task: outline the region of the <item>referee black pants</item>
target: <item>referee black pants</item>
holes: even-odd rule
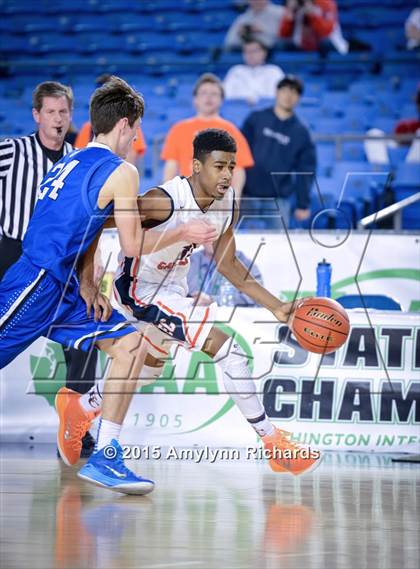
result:
[[[87,392],[94,385],[95,381],[97,357],[97,349],[95,348],[89,352],[73,349],[64,350],[65,359],[67,368],[66,375],[66,386],[82,394]],[[4,236],[0,238],[0,280],[11,265],[12,265],[18,260],[22,253],[22,242],[19,240],[11,239]]]

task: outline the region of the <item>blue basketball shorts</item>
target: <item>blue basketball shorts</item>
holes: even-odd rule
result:
[[[42,336],[60,343],[67,347],[71,347],[87,351],[98,339],[115,338],[135,332],[135,328],[115,309],[107,322],[95,322],[93,318],[87,316],[86,304],[80,296],[78,282],[74,276],[65,286],[46,271],[34,266],[23,255],[5,274],[0,283],[0,369],[8,364],[38,338]]]

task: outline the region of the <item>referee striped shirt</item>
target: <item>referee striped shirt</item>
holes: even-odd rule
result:
[[[38,188],[45,175],[52,167],[53,163],[40,143],[37,134],[35,133],[28,136],[12,139],[7,139],[0,142],[0,233],[6,237],[22,241],[36,202]],[[63,155],[67,154],[72,150],[72,146],[65,142],[63,148]]]

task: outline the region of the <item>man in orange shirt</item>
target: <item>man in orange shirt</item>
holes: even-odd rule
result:
[[[163,176],[165,182],[173,178],[178,174],[184,176],[190,176],[192,172],[193,148],[193,140],[198,132],[210,128],[222,129],[228,132],[234,139],[237,145],[237,163],[232,180],[232,185],[236,193],[236,199],[240,198],[245,181],[245,168],[253,167],[254,163],[249,146],[244,136],[234,124],[220,117],[219,112],[223,101],[224,93],[221,81],[214,74],[206,73],[199,78],[194,87],[193,94],[193,102],[197,113],[194,117],[177,122],[170,130],[165,140],[161,155],[161,159],[165,161]]]
[[[126,158],[127,161],[135,165],[139,157],[143,155],[146,149],[146,144],[141,129],[137,128],[136,137],[134,140],[130,151]],[[78,133],[73,146],[78,149],[85,148],[89,142],[91,142],[93,138],[91,124],[89,121],[84,123]],[[96,78],[96,88],[97,88],[103,85],[110,79],[111,75],[107,74],[103,74]]]

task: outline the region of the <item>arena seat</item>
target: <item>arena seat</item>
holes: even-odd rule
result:
[[[396,173],[394,181],[394,186],[402,189],[405,188],[409,190],[420,186],[420,165],[417,163],[413,163],[401,162],[397,167]]]

